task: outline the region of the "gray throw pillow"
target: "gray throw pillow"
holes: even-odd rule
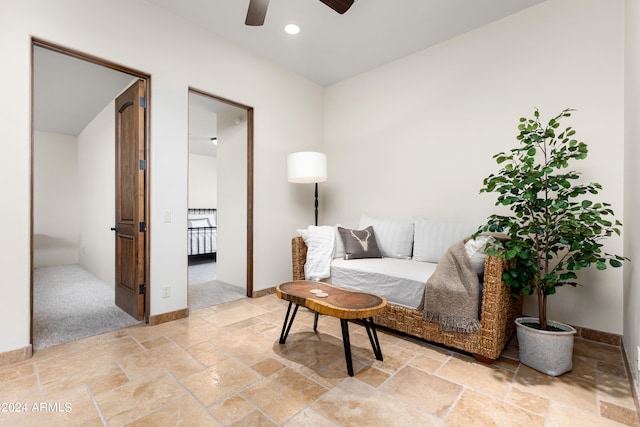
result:
[[[344,260],[364,258],[381,258],[382,256],[379,248],[377,244],[376,238],[373,227],[370,226],[362,230],[355,230],[338,227],[338,231],[344,244],[345,252]]]

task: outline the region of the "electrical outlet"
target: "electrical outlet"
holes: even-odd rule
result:
[[[162,289],[162,298],[169,298],[170,296],[170,287],[168,286],[164,286]]]

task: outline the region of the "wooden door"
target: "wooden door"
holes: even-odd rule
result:
[[[116,154],[116,228],[116,241],[115,245],[116,271],[115,301],[117,306],[138,320],[142,320],[145,315],[146,269],[146,240],[145,236],[147,225],[145,206],[146,155],[145,150],[145,83],[139,79],[115,100]]]

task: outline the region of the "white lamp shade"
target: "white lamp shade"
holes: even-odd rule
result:
[[[288,181],[294,183],[315,183],[327,181],[327,162],[325,154],[317,152],[296,152],[288,155],[287,160]]]

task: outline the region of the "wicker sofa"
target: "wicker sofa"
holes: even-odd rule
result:
[[[522,300],[514,301],[510,294],[509,287],[502,282],[503,260],[495,257],[487,257],[485,261],[484,280],[484,289],[482,295],[482,306],[480,318],[480,329],[474,333],[442,332],[437,324],[423,320],[422,312],[417,310],[393,304],[389,304],[386,312],[375,319],[376,324],[422,339],[445,345],[469,353],[478,360],[487,363],[491,363],[499,357],[503,349],[515,330],[514,319],[520,315],[522,307]],[[292,239],[292,254],[293,280],[305,280],[304,267],[307,255],[307,247],[301,237],[297,236]]]

